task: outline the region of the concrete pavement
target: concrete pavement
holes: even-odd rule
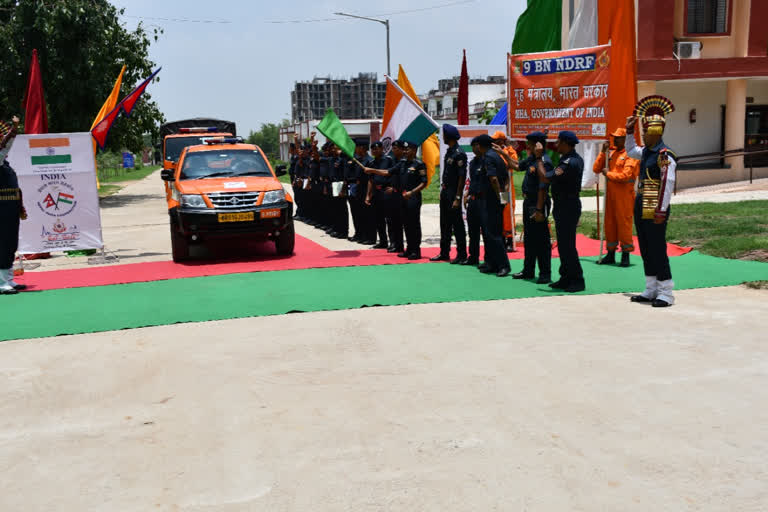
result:
[[[679,292],[679,306],[661,311],[631,303],[619,295],[391,307],[212,322],[0,344],[0,510],[29,512],[58,510],[171,511],[375,511],[396,510],[443,511],[489,510],[540,511],[763,511],[768,505],[768,411],[768,349],[763,336],[768,307],[765,292],[736,287]]]

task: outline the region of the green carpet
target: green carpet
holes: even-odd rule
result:
[[[64,289],[0,297],[0,341],[202,321],[283,314],[289,312],[353,309],[364,306],[492,300],[556,295],[560,293],[544,285],[480,274],[476,269],[445,264],[363,266],[351,267],[250,273],[87,288]],[[768,280],[768,263],[721,259],[694,252],[671,260],[676,289],[684,289],[734,285],[753,280]],[[582,259],[588,289],[581,294],[595,294],[640,291],[644,283],[640,258],[633,256],[631,269],[595,265],[595,258]],[[512,261],[513,271],[519,270],[521,261]],[[554,259],[552,268],[557,269],[560,264]]]

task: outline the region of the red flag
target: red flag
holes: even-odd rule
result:
[[[463,59],[460,79],[459,83],[457,115],[457,123],[460,125],[469,125],[469,116],[468,93],[469,80],[468,76],[466,58],[466,51],[463,49]]]
[[[107,136],[114,122],[119,115],[121,111],[128,117],[129,117],[135,105],[139,98],[151,81],[159,72],[163,68],[159,68],[156,71],[128,95],[108,114],[91,130],[92,135],[101,149],[103,150],[105,146]]]
[[[48,133],[48,123],[42,83],[41,73],[38,58],[37,50],[35,48],[33,51],[24,105],[25,113],[24,132],[28,134],[43,134]]]

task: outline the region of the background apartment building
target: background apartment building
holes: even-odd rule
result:
[[[378,82],[377,73],[359,73],[357,77],[346,79],[337,79],[329,77],[315,77],[312,81],[296,82],[294,90],[291,92],[292,120],[294,124],[323,118],[327,109],[332,107],[340,119],[374,119],[383,117],[386,88],[386,82]]]
[[[455,124],[457,117],[459,81],[459,75],[451,78],[438,80],[438,88],[431,90],[425,95],[420,96],[424,110],[437,121]],[[482,78],[469,79],[468,95],[469,113],[470,122],[476,121],[483,113],[488,102],[492,102],[499,109],[506,101],[506,76],[497,75]]]

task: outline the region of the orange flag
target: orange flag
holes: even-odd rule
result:
[[[427,187],[431,182],[440,159],[438,135],[434,134],[425,140],[422,146],[422,159],[427,169],[428,182]],[[400,64],[397,79],[397,83],[403,90],[410,97],[419,105],[421,105],[421,101],[415,91],[401,65]]]
[[[113,110],[117,104],[119,96],[123,75],[126,69],[124,64],[109,96],[101,108],[91,126],[92,131],[96,125],[103,120],[105,116]],[[97,153],[97,145],[94,139],[92,142],[94,155]],[[100,188],[100,184],[98,180],[98,169],[97,171],[97,188]]]
[[[610,41],[612,46],[609,82],[609,90],[613,92],[608,99],[609,118],[607,128],[609,132],[625,126],[627,117],[631,115],[637,100],[637,74],[635,16],[635,0],[598,0],[598,44],[606,44]]]

